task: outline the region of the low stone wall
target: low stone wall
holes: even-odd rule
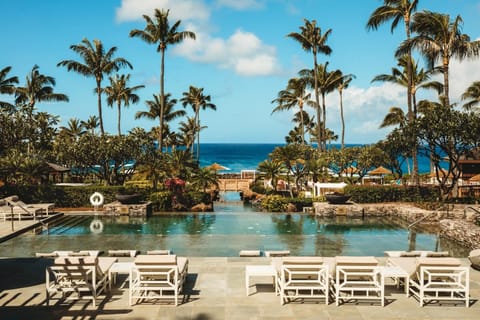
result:
[[[119,216],[117,215],[140,216],[145,216],[143,217],[151,216],[152,212],[152,203],[148,202],[139,204],[123,204],[117,201],[104,205],[104,215],[114,215]]]
[[[381,216],[397,218],[410,224],[415,223],[423,223],[436,224],[440,230],[440,235],[469,248],[480,248],[480,227],[474,224],[477,213],[462,206],[454,206],[442,211],[432,211],[423,209],[404,203],[364,204],[349,203],[341,205],[334,205],[323,202],[314,202],[313,207],[317,216],[326,217],[345,216],[353,218],[359,218],[373,216]]]

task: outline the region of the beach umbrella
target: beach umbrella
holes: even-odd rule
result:
[[[207,166],[208,169],[216,171],[221,171],[230,170],[230,169],[215,162],[216,163],[210,164],[212,165]]]
[[[371,175],[381,175],[392,174],[392,171],[382,166],[380,166],[368,172]]]

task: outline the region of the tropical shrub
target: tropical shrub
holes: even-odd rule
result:
[[[344,188],[344,193],[349,194],[352,196],[351,200],[355,202],[362,203],[396,202],[437,202],[440,196],[439,190],[435,188],[422,186],[369,186],[349,185]]]

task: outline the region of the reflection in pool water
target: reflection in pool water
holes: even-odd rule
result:
[[[100,249],[105,251],[111,249],[134,249],[142,251],[158,249],[169,249],[178,255],[189,256],[237,256],[239,251],[245,249],[274,250],[290,250],[292,255],[317,255],[324,256],[347,255],[366,255],[383,256],[384,250],[449,250],[453,255],[465,257],[468,253],[467,248],[460,247],[433,234],[418,232],[412,233],[397,224],[377,218],[355,219],[348,218],[321,219],[305,214],[275,214],[254,212],[247,207],[226,205],[216,205],[216,213],[186,214],[161,214],[148,218],[73,216],[66,216],[61,225],[54,226],[40,235],[23,235],[0,244],[0,256],[32,256],[36,252],[46,252],[56,250]]]

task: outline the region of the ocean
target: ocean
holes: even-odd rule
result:
[[[253,170],[257,169],[259,163],[267,159],[269,154],[278,146],[282,146],[285,144],[267,144],[245,143],[201,143],[200,148],[200,166],[202,167],[217,163],[229,169],[225,171],[219,171],[219,173],[239,173],[243,170]],[[426,173],[430,171],[429,162],[428,158],[423,157],[419,157],[419,173]],[[403,169],[404,174],[408,174],[408,168],[406,163]],[[333,144],[332,147],[340,148],[340,145]],[[347,145],[347,147],[356,146],[357,145]]]

